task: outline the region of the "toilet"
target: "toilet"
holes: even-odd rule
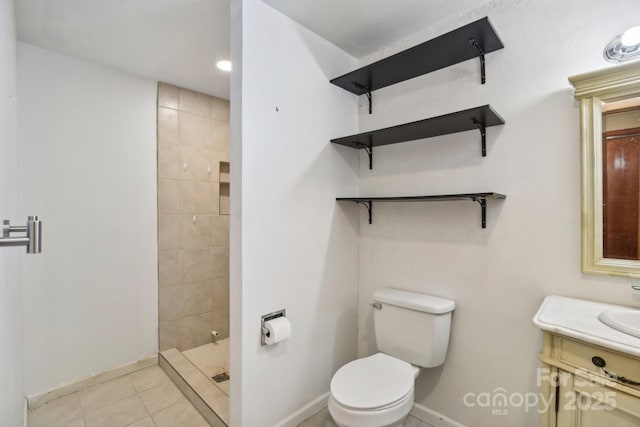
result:
[[[451,322],[451,314],[455,307],[455,301],[424,294],[389,288],[374,291],[374,326],[378,353],[350,362],[338,369],[331,380],[328,407],[331,415],[339,427],[402,427],[414,403],[414,383],[422,368],[432,368],[440,365],[444,362],[448,346]]]

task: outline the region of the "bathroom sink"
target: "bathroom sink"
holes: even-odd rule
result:
[[[598,316],[599,320],[606,325],[621,332],[640,338],[640,310],[626,309],[612,309],[601,312]]]
[[[604,303],[554,295],[550,295],[545,298],[533,320],[534,324],[544,331],[552,334],[556,334],[640,358],[640,309],[631,307]],[[616,325],[625,325],[625,330]],[[621,322],[622,318],[626,319]]]

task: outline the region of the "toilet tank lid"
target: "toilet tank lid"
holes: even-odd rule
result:
[[[455,302],[451,300],[439,297],[413,292],[390,288],[385,288],[374,291],[374,300],[378,302],[387,303],[396,306],[433,314],[444,314],[455,310]]]

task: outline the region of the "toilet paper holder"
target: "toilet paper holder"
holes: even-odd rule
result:
[[[266,343],[265,338],[269,335],[269,331],[265,326],[265,322],[281,317],[286,317],[286,309],[280,309],[282,310],[275,311],[261,316],[261,345],[265,347]]]

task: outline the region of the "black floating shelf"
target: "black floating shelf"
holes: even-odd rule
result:
[[[478,107],[404,124],[345,137],[333,139],[330,142],[354,148],[365,149],[369,157],[369,168],[372,168],[373,147],[410,141],[449,134],[476,129],[480,130],[481,136],[482,157],[486,156],[486,127],[501,125],[505,123],[501,116],[492,109],[490,105]]]
[[[503,43],[491,25],[486,17],[406,50],[331,80],[331,83],[357,95],[367,94],[370,102],[369,108],[371,113],[371,92],[376,90],[474,58],[479,58],[481,67],[481,82],[485,84],[485,70],[484,55],[503,48]]]
[[[423,202],[446,201],[454,201],[465,200],[477,202],[481,205],[481,220],[482,228],[486,228],[486,201],[492,199],[506,199],[505,195],[493,192],[487,192],[485,193],[473,193],[463,194],[441,195],[419,196],[378,197],[350,197],[336,198],[337,201],[350,201],[358,204],[362,204],[367,208],[369,217],[369,224],[372,223],[373,202]]]

